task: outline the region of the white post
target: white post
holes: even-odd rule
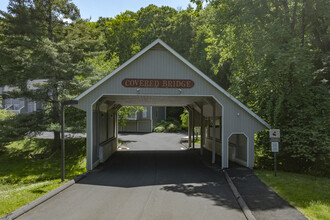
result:
[[[150,106],[150,120],[151,118],[150,123],[150,132],[152,132],[153,128],[153,119],[152,106]]]
[[[203,104],[202,102],[200,106],[201,110],[201,129],[200,133],[201,137],[200,142],[201,140],[200,148],[201,146],[200,151],[201,155],[203,155],[203,151],[204,135],[204,129],[205,131],[204,127],[204,123],[203,108]]]
[[[216,123],[215,125],[216,121],[216,106],[214,102],[213,107],[213,121],[212,134],[213,132],[212,136],[213,134],[212,143],[212,164],[216,163],[215,162],[215,152],[216,136],[215,138],[216,134]]]
[[[192,138],[193,146],[193,150],[195,147],[195,138],[194,123],[194,109],[191,110],[192,120],[192,134],[193,140]]]
[[[86,165],[88,171],[92,170],[93,168],[93,140],[94,136],[93,131],[93,104],[91,104],[91,107],[89,111],[87,111],[87,117],[86,121],[87,127],[87,136],[86,140],[87,144],[86,149],[87,158]]]
[[[191,112],[192,111],[188,110],[188,147],[191,148],[191,141],[192,143],[191,138],[191,132],[192,134],[191,129],[191,124],[192,126],[191,119]]]
[[[116,148],[118,145],[118,110],[117,108],[113,109],[115,110],[114,115],[113,123],[114,127],[114,134],[116,138]]]

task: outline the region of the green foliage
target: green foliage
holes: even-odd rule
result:
[[[155,126],[154,130],[152,131],[156,132],[160,132],[158,133],[165,132],[174,133],[182,130],[181,125],[177,120],[172,120],[174,121],[164,121]]]
[[[183,110],[185,111],[180,115],[181,121],[182,122],[181,125],[182,129],[187,130],[188,128],[189,112],[187,110]]]
[[[105,37],[107,50],[117,54],[119,58],[119,63],[122,64],[132,56],[140,49],[136,42],[136,36],[135,32],[136,28],[136,14],[127,10],[126,12],[122,13],[114,18],[100,18],[97,23],[97,28],[102,31],[102,32]]]
[[[161,133],[165,131],[165,126],[162,124],[158,125],[156,125],[158,126],[154,128],[154,132]]]
[[[166,131],[171,133],[176,132],[181,130],[181,128],[180,124],[176,121],[173,121],[175,122],[169,124],[166,129]]]
[[[4,110],[6,109],[0,109],[0,124],[1,122],[1,121],[5,120],[10,117],[15,116],[13,115],[15,114],[10,111]],[[1,108],[1,104],[0,107]]]
[[[75,76],[75,79],[77,79],[77,84],[82,91],[86,90],[103,78],[109,74],[118,67],[119,59],[117,55],[116,54],[112,54],[110,58],[107,58],[107,55],[103,54],[93,57],[86,57],[84,63],[87,65],[93,69],[91,73],[92,74]]]
[[[12,98],[20,97],[43,102],[45,106],[45,110],[43,113],[43,119],[50,125],[55,125],[60,123],[60,101],[71,98],[82,92],[81,87],[72,79],[76,76],[85,75],[91,72],[91,68],[86,65],[83,61],[95,48],[91,47],[89,43],[96,43],[97,37],[93,36],[91,31],[86,31],[83,36],[78,30],[82,29],[87,30],[89,26],[80,24],[79,15],[79,11],[75,5],[69,0],[58,1],[54,0],[47,1],[37,0],[26,0],[24,1],[13,0],[9,1],[8,13],[0,12],[3,17],[1,20],[2,28],[0,36],[0,86],[7,85],[18,87],[14,92],[6,94],[7,97]],[[32,90],[27,87],[29,80],[34,80],[37,79],[47,79],[42,85],[38,85],[38,90]],[[60,138],[58,130],[54,130],[55,138],[54,146],[59,146]],[[67,23],[62,19],[71,19],[72,25]],[[40,122],[36,119],[35,124]]]
[[[206,44],[207,58],[211,63],[213,71],[226,66],[229,60],[230,73],[226,76],[230,81],[229,91],[252,110],[264,118],[274,128],[280,128],[282,136],[278,158],[281,169],[324,175],[328,175],[330,155],[329,138],[328,129],[330,125],[329,117],[330,113],[329,102],[329,83],[321,83],[322,78],[328,80],[330,76],[329,65],[329,45],[330,40],[325,27],[329,27],[329,14],[324,11],[330,7],[325,1],[315,2],[308,0],[302,2],[294,1],[285,1],[279,2],[255,0],[249,2],[243,1],[227,0],[223,1],[213,1],[200,13],[201,19],[208,20]],[[269,167],[273,156],[269,149],[269,141],[265,135],[259,134],[257,142],[256,154],[262,157],[256,159],[257,165],[261,167]]]
[[[26,140],[14,142],[4,147],[5,150],[0,153],[0,217],[1,217],[25,205],[61,185],[61,151],[51,152],[50,149],[52,144],[52,140],[24,139]],[[71,140],[67,140],[66,147],[66,178],[69,180],[86,171],[86,156],[85,139],[73,139]]]
[[[256,170],[255,172],[258,177],[280,195],[284,199],[294,206],[299,210],[309,219],[330,219],[330,194],[329,196],[330,188],[330,178],[318,177],[286,172],[278,172],[277,177],[274,176],[273,171],[263,170]]]
[[[4,146],[11,142],[15,141],[20,140],[25,137],[33,135],[41,131],[45,130],[45,126],[46,122],[43,117],[43,114],[39,112],[33,112],[35,113],[25,114],[20,114],[16,115],[8,113],[6,113],[6,118],[0,120],[0,146]],[[34,123],[37,121],[39,123]]]
[[[118,125],[121,126],[126,126],[126,124],[128,120],[127,118],[130,116],[135,115],[140,111],[144,111],[144,108],[141,106],[124,106],[120,108],[118,112]]]

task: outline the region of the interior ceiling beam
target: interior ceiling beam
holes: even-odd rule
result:
[[[108,109],[110,109],[115,105],[115,101],[111,101],[107,100],[108,101],[104,101],[106,102],[104,103],[108,105]]]
[[[188,105],[193,108],[198,108],[195,106],[198,106],[202,104],[208,104],[208,102],[211,102],[204,99],[207,97],[191,96],[134,96],[126,95],[122,96],[118,95],[105,95],[105,97],[99,100],[101,101],[98,102],[106,100],[109,102],[115,102],[116,104],[120,104],[124,106],[134,105],[149,106],[179,106],[183,107]]]
[[[212,106],[216,105],[215,104],[215,103],[214,99],[210,97],[205,97],[207,98],[203,98],[204,101]]]
[[[191,105],[187,105],[186,108],[191,111],[195,110],[194,109]]]

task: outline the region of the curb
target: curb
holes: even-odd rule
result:
[[[218,167],[215,167],[208,163],[204,160],[201,157],[201,160],[205,166],[206,166],[212,169],[216,172],[220,172],[222,171],[231,190],[233,194],[245,216],[247,220],[256,220],[256,219],[247,205],[238,191],[236,187],[229,176],[226,170]]]
[[[3,220],[11,220],[16,218],[20,216],[34,208],[42,203],[68,188],[74,184],[78,182],[87,176],[87,172],[84,173],[78,176],[59,187],[44,195],[39,198],[20,208],[10,213],[6,216],[0,219]]]
[[[223,170],[223,172],[228,183],[231,189],[231,190],[239,204],[245,216],[248,220],[256,220],[256,218],[255,218],[240,194],[227,173],[226,170]]]

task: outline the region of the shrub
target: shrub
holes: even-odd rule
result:
[[[181,125],[182,129],[187,130],[188,128],[188,126],[189,114],[187,110],[183,110],[185,111],[180,115],[181,121],[182,122]]]
[[[154,128],[154,132],[177,132],[182,130],[180,123],[178,121],[174,120],[175,121],[164,121],[159,124]]]
[[[165,131],[165,127],[163,126],[156,126],[158,127],[154,128],[154,132],[160,133]]]

